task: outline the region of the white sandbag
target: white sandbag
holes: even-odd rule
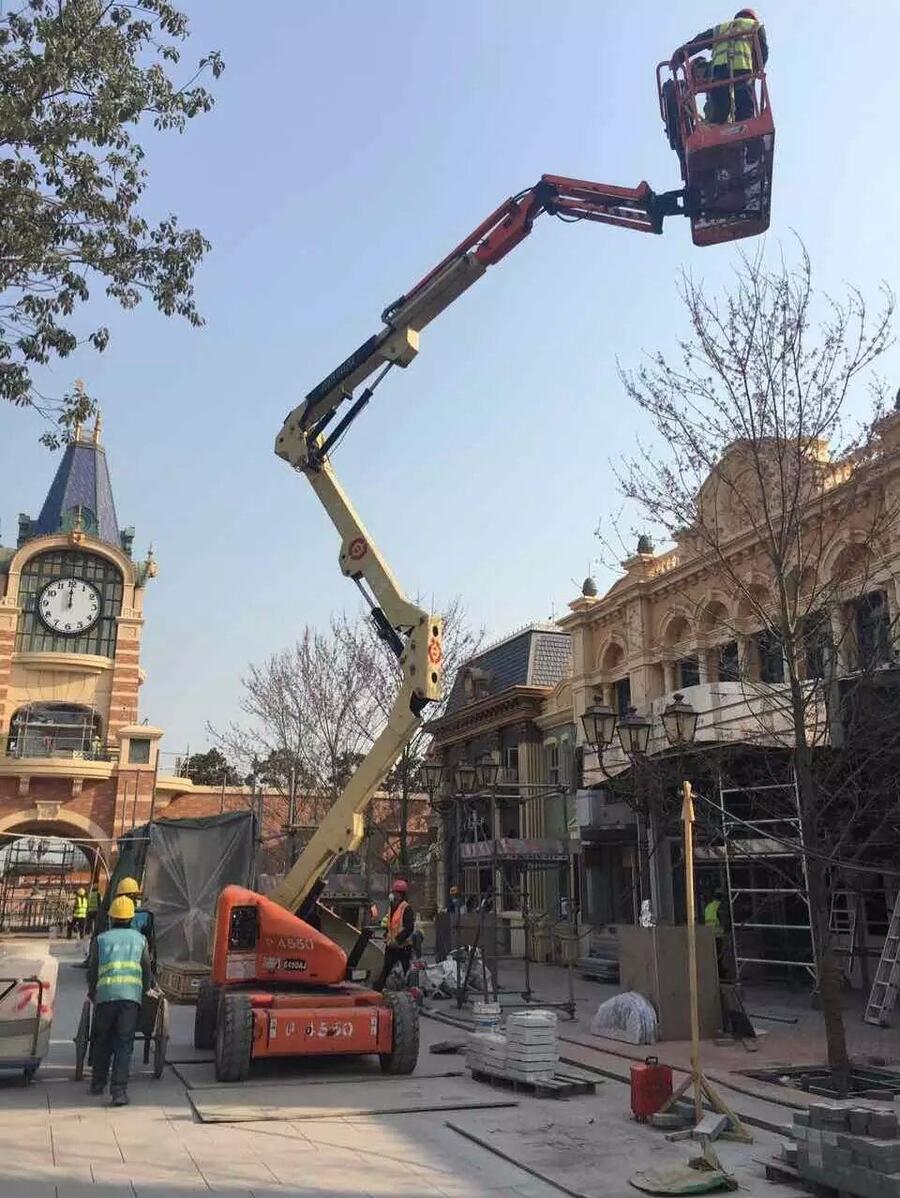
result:
[[[656,1012],[651,1003],[641,994],[631,991],[616,996],[601,1004],[591,1021],[590,1034],[633,1044],[645,1044],[656,1043],[658,1036],[658,1024]]]

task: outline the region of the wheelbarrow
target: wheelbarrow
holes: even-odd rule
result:
[[[169,1014],[167,998],[161,995],[144,995],[134,1041],[143,1041],[143,1062],[145,1066],[152,1062],[152,1077],[161,1078],[164,1069],[169,1038]],[[94,1007],[90,999],[85,999],[74,1041],[76,1050],[75,1079],[80,1081],[84,1075],[85,1064],[92,1065],[94,1045]]]

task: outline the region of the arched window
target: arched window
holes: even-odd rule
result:
[[[24,758],[75,757],[95,758],[102,755],[101,722],[99,715],[89,707],[77,704],[46,702],[29,704],[18,709],[11,719],[7,751],[9,756]]]
[[[123,596],[123,579],[121,570],[113,563],[100,555],[76,550],[53,550],[32,557],[22,568],[19,593],[20,616],[17,629],[16,652],[61,652],[90,654],[111,658],[115,655],[117,619],[121,612]],[[39,614],[39,597],[46,587],[56,579],[75,578],[87,583],[99,596],[99,615],[91,626],[75,635],[64,635],[48,626]]]

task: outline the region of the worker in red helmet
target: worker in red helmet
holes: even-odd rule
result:
[[[733,19],[714,26],[697,35],[673,54],[673,65],[703,50],[711,50],[710,71],[712,82],[731,79],[733,86],[714,87],[709,93],[705,117],[712,123],[719,124],[750,119],[755,113],[753,85],[749,78],[767,62],[769,53],[765,28],[755,11],[750,8],[740,8]],[[757,59],[757,35],[762,64]]]
[[[384,963],[381,973],[375,984],[375,989],[382,991],[391,972],[398,963],[406,976],[412,956],[412,938],[415,927],[415,912],[407,900],[408,886],[406,880],[398,879],[393,882],[390,896],[385,936]]]

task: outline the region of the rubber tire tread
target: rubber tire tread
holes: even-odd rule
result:
[[[221,988],[209,979],[204,979],[199,986],[195,1011],[193,1038],[194,1047],[199,1050],[210,1050],[215,1048],[216,1040],[216,1025],[221,992]]]
[[[405,992],[385,992],[383,996],[384,1004],[391,1008],[393,1017],[393,1051],[379,1056],[382,1072],[399,1075],[412,1073],[416,1067],[419,1051],[419,1015],[418,1008],[412,996]]]
[[[216,1037],[215,1073],[217,1081],[236,1082],[246,1080],[250,1067],[254,1026],[253,1011],[249,995],[224,993],[221,998]]]
[[[78,1027],[74,1040],[76,1053],[75,1076],[75,1081],[81,1081],[83,1077],[85,1064],[90,1054],[91,1027],[92,1017],[92,1005],[89,999],[85,999],[82,1009]]]

